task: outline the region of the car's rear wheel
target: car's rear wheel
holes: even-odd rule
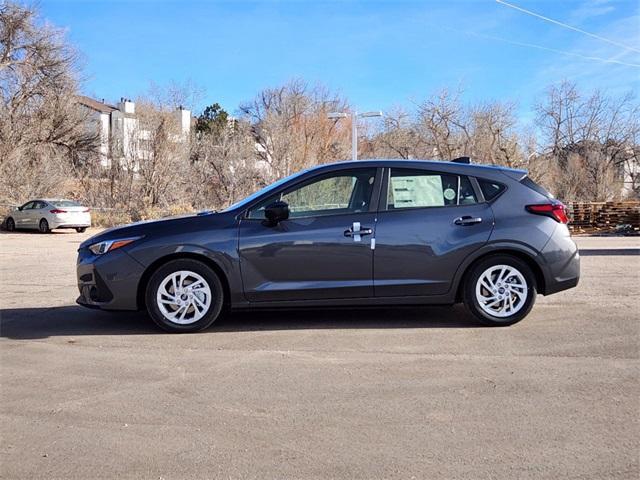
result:
[[[516,257],[509,255],[493,255],[482,260],[473,266],[466,278],[464,286],[464,302],[469,311],[484,324],[491,326],[504,326],[511,325],[520,321],[529,313],[536,299],[536,288],[535,277],[529,266],[523,261]]]
[[[156,270],[152,275],[147,286],[145,297],[148,312],[156,324],[165,330],[171,332],[195,332],[206,328],[212,324],[219,316],[223,306],[224,294],[221,281],[217,275],[210,267],[199,261],[191,259],[176,259],[168,262]]]
[[[86,231],[86,227],[80,227],[75,229],[77,233],[84,233]]]
[[[48,233],[50,232],[50,228],[47,220],[43,218],[43,219],[40,220],[39,225],[39,231],[42,233]]]
[[[6,221],[6,227],[7,231],[11,232],[15,231],[15,221],[12,219],[14,218],[9,217]]]

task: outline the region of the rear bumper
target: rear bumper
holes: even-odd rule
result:
[[[91,225],[91,217],[89,213],[83,213],[80,215],[73,215],[69,214],[53,215],[49,220],[49,224],[50,228],[54,229],[63,228],[89,228]]]
[[[81,249],[78,256],[77,269],[78,288],[80,295],[76,300],[78,304],[88,307],[109,310],[137,310],[137,292],[140,279],[145,268],[125,252],[120,250],[116,250],[100,256],[93,255],[88,249]]]
[[[545,290],[545,295],[548,295],[560,292],[577,286],[579,282],[579,276],[565,280],[559,281],[552,281],[550,285],[548,284]]]
[[[548,295],[572,288],[578,286],[580,275],[580,257],[578,247],[570,236],[568,229],[565,225],[559,225],[547,244],[542,250],[541,255],[544,261],[545,279],[545,291],[540,293]]]
[[[90,228],[92,224],[80,224],[74,223],[72,224],[60,224],[51,226],[52,229],[56,229],[75,228]]]

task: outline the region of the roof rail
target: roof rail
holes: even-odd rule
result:
[[[465,164],[470,164],[471,162],[471,161],[470,157],[466,156],[462,156],[454,159],[450,162]]]

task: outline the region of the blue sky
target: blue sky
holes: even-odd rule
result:
[[[251,99],[259,90],[298,77],[323,84],[345,95],[359,110],[388,109],[417,102],[441,88],[464,88],[466,101],[517,99],[522,117],[527,118],[531,106],[550,83],[571,79],[587,90],[598,88],[616,93],[639,89],[640,53],[552,24],[491,0],[411,1],[181,1],[81,1],[41,0],[42,15],[57,26],[67,29],[67,37],[83,55],[85,80],[82,89],[89,95],[110,100],[144,94],[150,83],[191,82],[204,90],[204,98],[196,110],[216,101],[233,113],[242,102]],[[640,50],[640,5],[639,1],[597,0],[509,0],[512,4]],[[569,56],[545,48],[563,51]]]

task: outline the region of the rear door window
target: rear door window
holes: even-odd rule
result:
[[[466,205],[477,203],[477,198],[468,177],[459,175],[426,171],[414,169],[392,168],[389,177],[387,196],[387,210],[414,208],[421,208]]]

